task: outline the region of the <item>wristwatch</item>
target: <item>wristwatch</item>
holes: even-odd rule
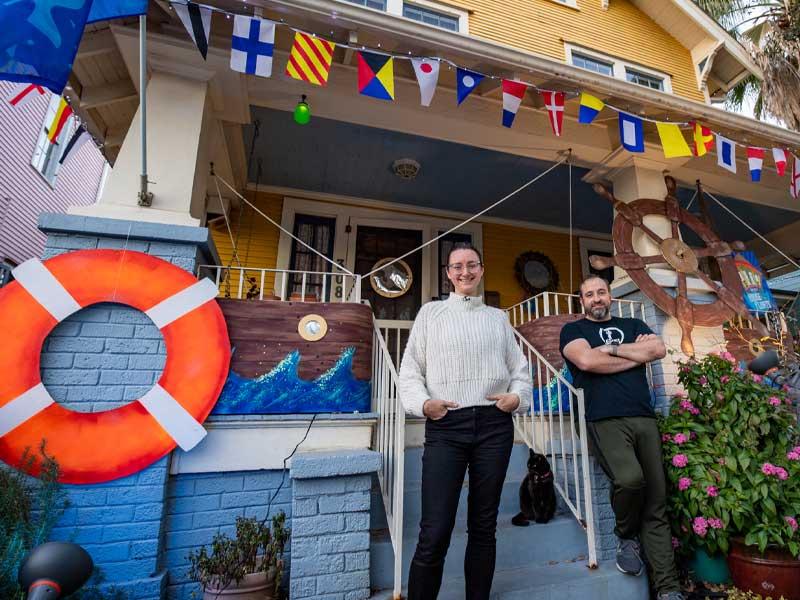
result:
[[[612,344],[611,348],[611,352],[610,352],[612,356],[617,356],[618,354],[618,345],[614,344]]]

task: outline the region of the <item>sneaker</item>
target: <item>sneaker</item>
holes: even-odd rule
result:
[[[685,600],[685,596],[681,592],[677,591],[673,591],[669,592],[663,592],[658,594],[657,600]]]
[[[635,539],[619,539],[616,554],[616,565],[619,571],[626,574],[636,576],[641,575],[644,570],[644,565],[641,556],[640,545]],[[668,600],[674,600],[669,597]]]

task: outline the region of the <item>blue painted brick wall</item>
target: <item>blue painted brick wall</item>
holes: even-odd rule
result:
[[[189,600],[193,593],[200,593],[200,585],[188,580],[188,553],[210,543],[216,533],[233,534],[236,516],[245,516],[263,519],[266,515],[267,505],[281,483],[281,470],[265,471],[239,472],[204,474],[185,474],[171,477],[168,484],[168,497],[165,524],[165,544],[164,565],[169,571],[167,597],[176,600]],[[282,510],[287,516],[287,524],[292,527],[292,482],[287,473],[282,488],[273,501],[270,510],[270,517]],[[288,582],[289,552],[286,553],[287,571],[283,581]]]

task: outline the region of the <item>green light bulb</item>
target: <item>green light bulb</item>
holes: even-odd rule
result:
[[[297,124],[301,125],[305,125],[310,121],[311,115],[310,107],[306,101],[306,97],[307,96],[303,95],[301,100],[297,104],[294,111],[294,120]]]

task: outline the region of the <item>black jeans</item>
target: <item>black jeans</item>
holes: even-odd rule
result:
[[[408,591],[408,600],[432,600],[437,597],[441,584],[445,558],[450,542],[465,474],[469,469],[468,524],[468,539],[464,561],[467,600],[484,600],[489,598],[495,566],[496,548],[495,536],[499,503],[514,440],[512,416],[493,406],[467,408],[451,411],[438,421],[427,419],[422,474],[422,512],[419,541],[410,568]]]

